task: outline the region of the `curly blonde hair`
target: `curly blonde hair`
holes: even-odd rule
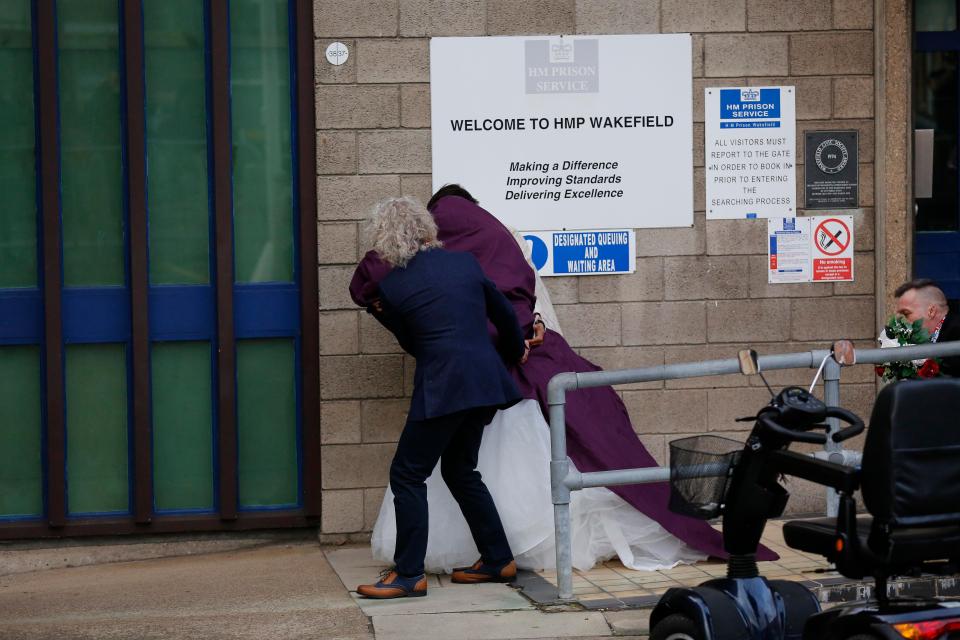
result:
[[[419,252],[442,246],[437,237],[437,226],[432,216],[420,201],[412,197],[405,196],[388,198],[378,203],[372,210],[366,222],[365,229],[368,242],[383,260],[396,267],[404,267]]]

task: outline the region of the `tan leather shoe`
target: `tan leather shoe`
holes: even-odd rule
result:
[[[360,585],[357,589],[358,594],[369,598],[382,599],[389,599],[407,597],[421,597],[427,595],[427,581],[424,573],[415,577],[401,577],[394,570],[390,570],[381,575],[381,579],[375,584]]]
[[[516,562],[512,560],[505,564],[499,565],[489,565],[484,563],[481,558],[470,567],[461,568],[455,569],[451,577],[452,582],[463,584],[471,584],[493,582],[511,582],[516,578],[517,570]]]

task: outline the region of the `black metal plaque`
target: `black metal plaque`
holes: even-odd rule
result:
[[[859,199],[858,150],[858,130],[846,130],[842,131],[806,131],[805,144],[805,209],[834,209],[857,208]]]

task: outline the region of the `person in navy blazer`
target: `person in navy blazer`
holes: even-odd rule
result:
[[[380,284],[379,297],[368,310],[393,333],[404,350],[417,360],[409,412],[390,470],[390,485],[394,494],[397,528],[395,567],[384,574],[378,582],[358,587],[359,594],[377,599],[427,595],[424,567],[428,528],[428,511],[425,481],[439,462],[442,476],[462,511],[482,557],[472,566],[454,571],[453,582],[469,583],[511,580],[516,574],[516,566],[495,505],[476,467],[483,430],[497,410],[511,406],[523,399],[504,363],[525,363],[529,348],[510,303],[485,276],[472,254],[442,250],[433,218],[421,203],[412,198],[389,198],[376,206],[366,226],[376,252],[395,268]],[[496,330],[497,344],[492,343],[488,320]]]

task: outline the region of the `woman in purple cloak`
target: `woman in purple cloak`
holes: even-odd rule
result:
[[[556,373],[597,371],[601,369],[575,353],[555,327],[548,326],[541,346],[531,350],[528,362],[510,370],[526,400],[499,413],[485,431],[478,466],[496,503],[519,566],[533,569],[550,568],[555,564],[549,472],[550,451],[546,385]],[[588,489],[572,493],[573,562],[578,569],[586,569],[617,554],[626,567],[651,570],[702,559],[708,556],[725,557],[720,534],[704,522],[668,512],[668,485],[660,483]],[[447,185],[435,194],[427,206],[435,218],[445,249],[473,253],[487,276],[512,303],[519,322],[527,335],[533,335],[538,278],[512,232],[478,204],[467,191],[457,185]],[[619,395],[610,386],[580,390],[567,396],[566,423],[569,456],[580,472],[658,466],[637,437]],[[445,571],[472,562],[478,554],[455,501],[435,474],[427,483],[431,517],[427,559],[427,570]],[[391,269],[372,252],[366,254],[356,269],[349,289],[354,302],[369,309],[378,297],[378,283]],[[395,534],[391,492],[388,488],[371,540],[375,558],[392,559]],[[758,559],[771,559],[776,556],[761,547]],[[554,317],[547,298],[544,316]]]

